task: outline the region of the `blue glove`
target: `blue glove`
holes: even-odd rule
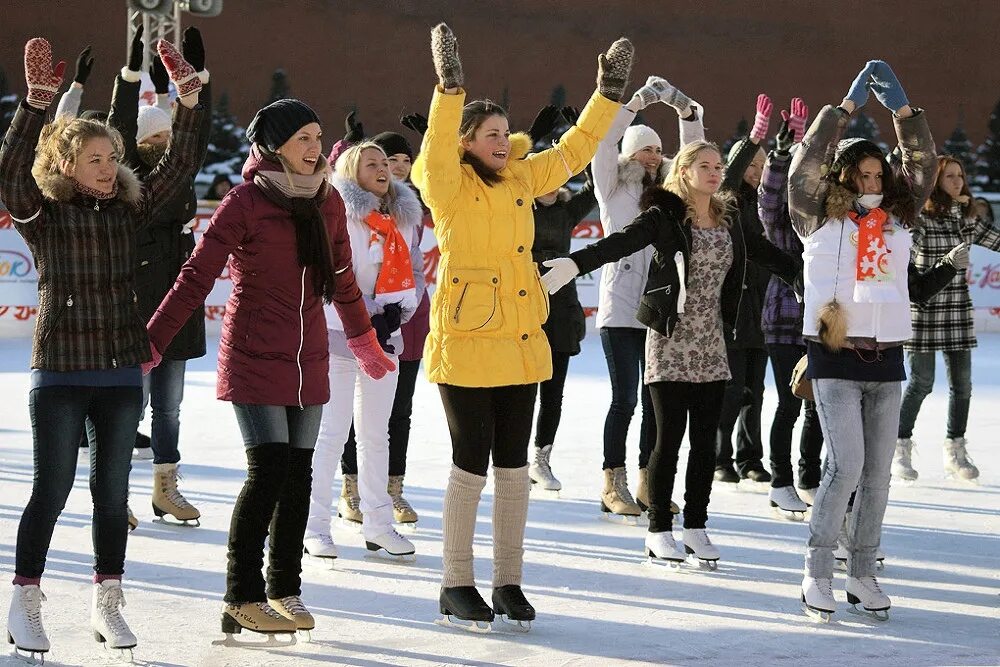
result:
[[[876,64],[871,74],[871,81],[868,85],[881,104],[891,111],[896,112],[901,108],[909,104],[907,97],[898,79],[888,64],[883,61],[871,61]]]
[[[863,107],[867,102],[869,95],[869,79],[878,61],[868,61],[865,67],[861,70],[852,84],[845,98],[854,103],[857,108]]]

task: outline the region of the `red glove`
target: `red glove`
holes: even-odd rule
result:
[[[792,98],[791,103],[791,113],[787,120],[788,120],[789,129],[793,131],[794,135],[794,140],[796,143],[801,142],[805,131],[805,127],[809,114],[809,108],[801,98]]]
[[[749,136],[754,143],[761,143],[766,136],[769,125],[770,116],[773,108],[772,102],[766,94],[760,93],[757,99],[755,121]]]
[[[51,103],[62,82],[64,70],[66,65],[64,61],[60,61],[53,70],[52,63],[52,53],[50,44],[46,39],[37,37],[28,41],[25,46],[24,58],[25,76],[28,87],[27,101],[31,106],[45,110]]]
[[[162,355],[151,341],[150,344],[150,350],[152,358],[151,361],[142,363],[141,366],[143,376],[148,375],[154,368],[158,366],[162,359]]]
[[[157,42],[157,50],[161,60],[167,71],[170,78],[174,83],[181,98],[198,92],[202,89],[202,83],[192,65],[188,63],[172,44],[162,39]]]
[[[388,373],[396,370],[396,366],[384,353],[378,341],[374,328],[372,328],[363,334],[354,337],[347,340],[347,345],[356,358],[363,371],[370,377],[376,380],[380,379]]]

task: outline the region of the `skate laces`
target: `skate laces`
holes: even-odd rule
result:
[[[307,609],[299,596],[295,595],[282,598],[279,600],[284,609],[294,616],[307,614],[308,610]]]
[[[34,587],[22,587],[21,596],[21,602],[31,630],[33,635],[39,635],[44,633],[41,616],[41,602],[48,600],[41,589],[36,586]]]
[[[128,634],[130,630],[118,608],[126,606],[123,591],[120,586],[114,586],[106,588],[103,587],[98,598],[98,603],[103,619],[114,634],[119,635]]]
[[[176,506],[183,509],[191,509],[193,507],[181,493],[178,488],[177,481],[183,478],[178,469],[174,469],[164,473],[164,486],[163,490],[164,494],[169,501]]]
[[[620,500],[628,504],[636,504],[627,486],[627,480],[623,470],[620,471],[616,471],[613,481],[613,487]]]
[[[881,596],[885,595],[880,586],[877,580],[874,576],[868,576],[866,577],[859,577],[858,580],[861,584],[864,587],[870,591]]]
[[[826,597],[833,598],[832,582],[833,583],[832,578],[815,578],[814,580],[819,591]]]
[[[550,455],[551,451],[550,449],[538,447],[536,449],[535,464],[545,476],[551,477],[552,473],[550,463]]]
[[[277,619],[284,619],[284,617],[266,602],[258,602],[253,604],[269,617]]]

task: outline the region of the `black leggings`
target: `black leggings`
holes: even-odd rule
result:
[[[410,434],[414,394],[421,360],[398,361],[399,370],[393,405],[388,424],[389,460],[389,476],[404,476],[406,471],[406,458]],[[354,427],[352,423],[341,461],[343,475],[358,474],[357,447]]]
[[[467,472],[481,476],[486,476],[491,454],[494,468],[519,468],[527,465],[527,451],[532,429],[532,420],[537,389],[537,384],[482,388],[472,388],[441,384],[439,388],[451,436],[454,465]]]
[[[763,449],[761,434],[761,414],[768,357],[764,349],[726,349],[732,379],[726,384],[717,438],[716,467],[730,467],[734,462],[732,434],[739,421],[736,443],[735,462],[737,471],[744,477],[752,470],[762,469]]]
[[[820,453],[822,448],[823,438],[815,403],[811,401],[803,401],[793,395],[789,385],[793,369],[806,351],[805,346],[786,344],[776,344],[767,346],[779,399],[770,434],[770,460],[772,472],[772,487],[777,488],[792,485],[794,481],[791,454],[794,424],[799,416],[802,404],[805,403],[805,416],[802,426],[799,450],[799,489],[818,488],[821,478]]]
[[[690,416],[689,451],[685,484],[683,528],[704,528],[707,521],[707,513],[715,465],[715,443],[726,382],[721,380],[705,383],[675,382],[660,382],[649,384],[657,430],[657,441],[648,463],[648,482],[649,502],[648,515],[650,532],[663,532],[671,530],[672,520],[670,505],[678,461],[678,454]]]
[[[539,409],[536,427],[535,446],[540,448],[553,444],[561,418],[562,406],[565,382],[567,377],[570,355],[553,349],[552,354],[553,375],[551,379],[540,384],[539,393]]]

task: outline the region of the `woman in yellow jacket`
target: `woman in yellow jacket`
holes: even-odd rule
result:
[[[453,624],[452,617],[472,622],[464,627],[481,628],[493,620],[494,612],[527,629],[536,613],[521,591],[523,540],[530,486],[527,458],[537,384],[552,377],[551,354],[542,326],[548,315],[548,301],[531,254],[534,231],[532,205],[535,197],[555,190],[589,163],[619,108],[634,54],[629,40],[621,39],[599,57],[598,88],[577,121],[552,149],[509,162],[509,128],[505,110],[490,101],[466,103],[456,37],[444,23],[432,30],[432,54],[440,83],[433,95],[426,134],[411,176],[433,214],[441,258],[431,312],[431,330],[425,345],[424,364],[430,381],[439,385],[452,439],[453,464],[445,497],[443,519],[443,579],[440,600],[443,624]],[[480,498],[492,452],[495,475],[493,593],[491,610],[474,586],[472,543]]]

